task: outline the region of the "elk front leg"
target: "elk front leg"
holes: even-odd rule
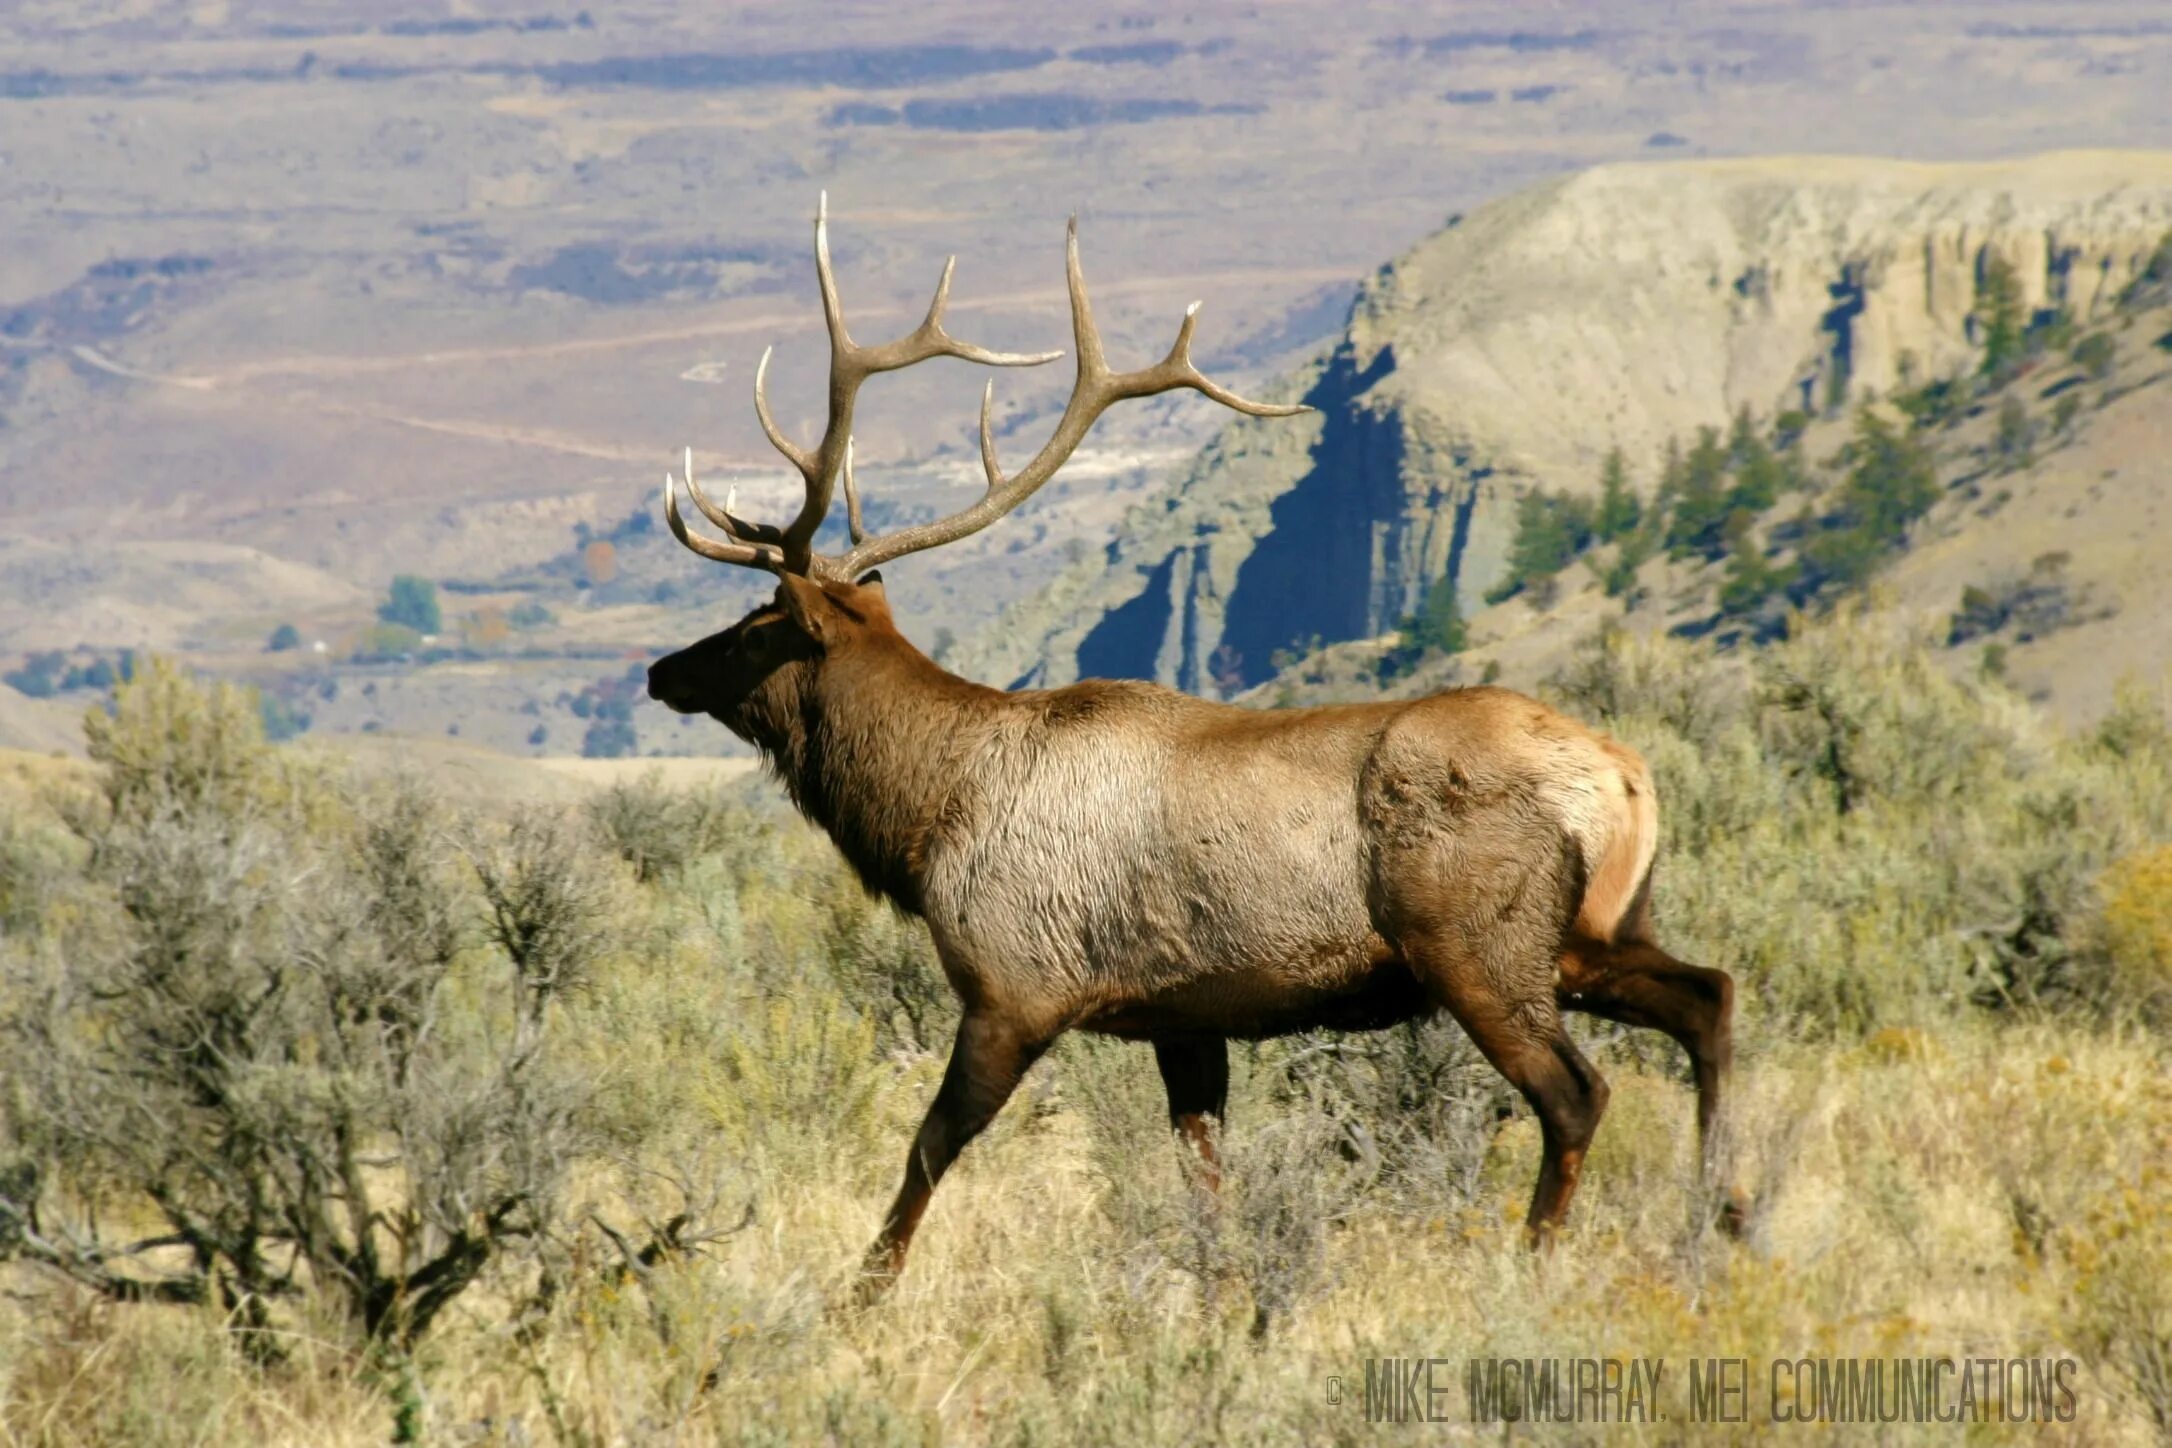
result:
[[[1159,1070],[1166,1088],[1171,1128],[1186,1140],[1201,1158],[1200,1181],[1210,1192],[1219,1190],[1220,1173],[1216,1135],[1225,1113],[1228,1082],[1227,1043],[1219,1036],[1158,1039],[1153,1044]]]
[[[901,1188],[865,1261],[858,1294],[863,1305],[880,1297],[900,1274],[911,1239],[938,1181],[965,1146],[991,1122],[1048,1042],[1028,1035],[1012,1023],[986,1015],[969,1014],[961,1021],[943,1081],[911,1148]]]

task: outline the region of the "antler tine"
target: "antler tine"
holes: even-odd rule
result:
[[[754,399],[758,420],[768,440],[781,453],[808,479],[817,474],[816,459],[784,435],[771,414],[766,400],[766,371],[774,348],[766,346],[755,372]]]
[[[1121,396],[1142,396],[1179,388],[1190,388],[1231,409],[1254,417],[1278,417],[1295,415],[1312,410],[1303,404],[1273,404],[1250,401],[1224,388],[1203,375],[1191,361],[1190,347],[1201,302],[1195,301],[1188,306],[1172,347],[1160,364],[1113,379],[1127,386]]]
[[[822,441],[812,452],[787,444],[767,412],[766,395],[757,399],[765,434],[800,468],[807,491],[795,520],[777,532],[789,572],[834,572],[831,560],[818,560],[812,549],[813,538],[827,512],[843,465],[859,388],[868,377],[945,355],[993,366],[1033,366],[1057,359],[1062,353],[1022,354],[998,352],[956,339],[946,332],[942,321],[955,262],[947,263],[925,318],[910,334],[887,343],[867,347],[852,341],[847,327],[829,249],[826,190],[818,201],[815,232],[817,278],[830,342],[829,414]]]
[[[830,255],[827,228],[827,189],[818,192],[818,206],[815,224],[815,247],[818,285],[823,305],[826,326],[835,352],[849,352],[853,347],[844,320]]]
[[[1066,273],[1073,323],[1077,374],[1069,400],[1053,434],[1029,462],[1008,478],[1001,471],[992,435],[993,382],[985,389],[980,420],[980,449],[988,487],[980,499],[954,515],[855,545],[835,569],[847,578],[905,554],[936,546],[976,532],[1011,510],[1049,480],[1077,448],[1101,413],[1116,402],[1187,387],[1248,416],[1280,418],[1312,410],[1301,404],[1268,404],[1245,399],[1203,376],[1189,356],[1199,304],[1188,307],[1171,348],[1159,363],[1130,372],[1113,373],[1107,365],[1080,262],[1075,216],[1066,231]]]
[[[773,572],[782,570],[784,559],[780,549],[765,543],[720,543],[693,533],[687,527],[678,509],[674,476],[667,469],[664,485],[664,507],[667,524],[674,537],[692,551],[713,561],[763,568]]]
[[[1060,349],[1041,353],[1003,353],[958,340],[949,334],[941,323],[957,258],[948,258],[926,316],[918,328],[906,338],[882,348],[861,349],[867,356],[870,371],[887,371],[936,356],[950,356],[991,366],[1017,367],[1042,365],[1064,356]],[[894,361],[888,354],[894,350],[900,355]]]
[[[781,531],[772,525],[749,522],[734,515],[732,511],[736,488],[729,488],[724,504],[720,507],[710,502],[697,484],[690,446],[684,453],[684,474],[687,490],[698,508],[711,524],[721,528],[738,541],[776,543],[781,541]]]
[[[1105,376],[1108,370],[1098,330],[1093,317],[1083,272],[1078,241],[1078,222],[1075,214],[1068,218],[1066,240],[1066,280],[1072,315],[1075,343],[1078,353],[1077,370],[1081,384],[1089,376]]]
[[[920,329],[924,332],[940,330],[943,313],[946,308],[950,285],[953,278],[957,257],[953,254],[947,257],[934,294]]]
[[[1003,480],[996,454],[992,428],[993,382],[992,378],[985,386],[979,421],[979,445],[988,491],[992,493],[1003,485]]]
[[[841,478],[846,504],[849,535],[852,543],[856,546],[865,540],[865,531],[861,511],[860,499],[853,468],[853,439],[847,436]]]
[[[1189,355],[1199,304],[1189,306],[1168,353],[1156,364],[1132,372],[1114,373],[1107,364],[1080,262],[1077,217],[1070,218],[1066,239],[1066,273],[1076,352],[1076,375],[1069,399],[1052,435],[1020,472],[1005,478],[997,459],[993,435],[993,385],[984,391],[979,440],[988,487],[981,498],[957,514],[877,538],[867,537],[853,465],[852,421],[859,389],[868,377],[945,355],[993,366],[1039,366],[1062,356],[1061,351],[1027,354],[998,352],[953,338],[942,325],[956,260],[947,261],[926,314],[911,333],[875,347],[854,343],[846,325],[829,249],[826,191],[819,198],[814,228],[817,278],[831,347],[827,418],[820,444],[809,450],[786,438],[767,405],[766,374],[772,351],[765,349],[754,378],[754,405],[764,434],[801,475],[806,495],[794,519],[784,527],[749,522],[735,515],[732,495],[718,508],[700,490],[686,454],[687,489],[704,516],[732,540],[719,542],[689,534],[678,511],[675,482],[667,472],[665,502],[670,529],[686,546],[708,558],[821,578],[853,578],[884,561],[954,540],[987,526],[1041,487],[1075,451],[1102,412],[1116,402],[1186,387],[1248,416],[1277,417],[1308,411],[1304,406],[1253,402],[1225,389],[1201,373]],[[851,547],[841,558],[817,555],[811,547],[840,479],[845,490]]]

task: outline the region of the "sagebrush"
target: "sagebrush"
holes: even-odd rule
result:
[[[467,1443],[1337,1441],[1400,1434],[1329,1391],[1375,1355],[2076,1355],[2086,1368],[2075,1422],[2021,1430],[2073,1443],[2149,1441],[2172,1411],[2163,1203],[2172,1135],[2163,1028],[2172,974],[2172,752],[2162,711],[2136,690],[2098,728],[2062,736],[1992,678],[1952,678],[1912,639],[1844,617],[1757,655],[1725,657],[1693,644],[1597,640],[1556,693],[1647,751],[1666,802],[1658,902],[1666,932],[1743,982],[1735,1166],[1755,1205],[1740,1245],[1710,1231],[1678,1051],[1603,1027],[1585,1035],[1616,1087],[1575,1224],[1549,1261],[1523,1253],[1511,1224],[1537,1151],[1535,1123],[1449,1022],[1261,1043],[1237,1052],[1220,1205],[1199,1191],[1143,1048],[1089,1039],[1063,1042],[961,1166],[925,1255],[889,1305],[848,1312],[852,1269],[936,1077],[956,1010],[920,928],[867,898],[819,837],[760,800],[685,799],[646,783],[577,811],[456,807],[410,786],[349,782],[262,742],[249,701],[149,666],[94,733],[95,769],[11,801],[0,830],[1,1073],[8,1083],[0,1161],[0,1422],[12,1442],[369,1442],[401,1435]],[[1746,1441],[1759,1427],[1671,1423],[1669,1436]],[[1952,1425],[1894,1426],[1889,1438],[1950,1441]]]

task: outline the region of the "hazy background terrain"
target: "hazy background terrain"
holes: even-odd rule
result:
[[[878,6],[685,8],[200,3],[14,5],[0,29],[0,654],[157,648],[268,685],[317,730],[426,733],[523,753],[722,750],[721,732],[632,703],[627,736],[593,742],[574,701],[615,697],[629,664],[728,621],[758,585],[688,557],[651,529],[658,475],[682,444],[756,509],[783,510],[792,496],[747,404],[753,360],[773,341],[779,417],[804,436],[819,425],[820,346],[807,221],[826,187],[847,309],[864,337],[910,324],[947,254],[959,253],[955,327],[994,346],[1062,346],[1060,228],[1074,210],[1115,356],[1158,354],[1185,302],[1202,298],[1201,359],[1232,383],[1261,384],[1336,336],[1360,281],[1453,216],[1525,185],[1599,163],[1812,151],[1941,160],[2172,142],[2172,25],[2154,5],[1212,6],[1181,16],[1153,7]],[[1054,488],[989,536],[892,570],[903,613],[921,644],[973,639],[1000,608],[1105,547],[1131,505],[1168,482],[1222,419],[1194,398],[1120,408]],[[981,378],[961,366],[924,368],[871,387],[858,447],[877,525],[961,504],[978,477],[968,442]],[[364,664],[375,606],[398,571],[440,583],[448,659]],[[1006,449],[1028,451],[1060,403],[1069,363],[997,379]],[[0,726],[14,743],[67,746],[81,699],[48,709],[0,691]],[[594,536],[613,543],[608,581],[592,585],[578,550]],[[298,626],[301,651],[262,652],[280,622]]]

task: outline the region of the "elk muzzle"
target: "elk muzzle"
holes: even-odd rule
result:
[[[651,698],[678,713],[689,714],[704,712],[700,700],[700,681],[689,650],[682,650],[654,662],[648,670],[647,689]]]

